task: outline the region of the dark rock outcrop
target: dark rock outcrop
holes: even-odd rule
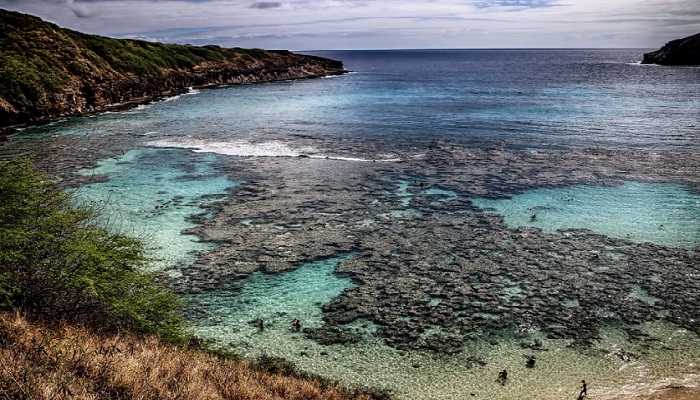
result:
[[[122,40],[90,35],[62,28],[29,15],[0,10],[0,83],[0,130],[7,127],[41,123],[63,118],[131,107],[135,105],[186,92],[191,87],[196,87],[310,78],[344,73],[342,62],[308,55],[295,54],[288,51],[267,51],[259,49],[222,48],[214,45],[206,46],[173,45],[135,40]]]
[[[669,42],[660,49],[656,51],[644,54],[642,64],[654,64],[674,66],[685,66],[700,65],[700,33],[681,39],[674,40]]]

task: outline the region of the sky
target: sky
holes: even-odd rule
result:
[[[216,44],[226,47],[302,50],[359,49],[456,48],[634,48],[657,49],[670,40],[700,33],[700,0],[368,0],[0,0],[0,8],[35,15],[62,27],[105,36],[197,45]]]

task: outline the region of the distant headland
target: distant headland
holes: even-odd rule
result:
[[[186,92],[193,87],[299,79],[341,74],[345,72],[342,62],[319,57],[297,54],[284,50],[224,48],[215,45],[197,46],[156,43],[138,40],[118,39],[86,34],[63,28],[33,16],[0,9],[0,80],[5,84],[0,86],[0,131],[9,127],[43,123],[66,117],[92,114],[115,109],[121,109]]]
[[[674,40],[669,42],[660,49],[656,51],[644,54],[642,64],[656,64],[674,66],[685,66],[700,65],[700,33],[681,39]]]

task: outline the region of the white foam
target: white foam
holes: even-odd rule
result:
[[[273,141],[254,143],[244,140],[237,140],[226,142],[219,142],[191,139],[162,139],[148,142],[148,145],[156,147],[170,147],[187,148],[192,149],[196,152],[201,152],[214,153],[233,156],[252,157],[297,157],[304,156],[315,159],[322,159],[361,162],[398,162],[402,160],[398,158],[389,158],[367,159],[357,157],[335,156],[318,154],[318,150],[312,147],[293,147],[281,141]]]
[[[162,102],[168,102],[176,100],[180,98],[182,96],[180,95],[174,95],[176,96],[168,97],[162,100]]]
[[[310,147],[300,148],[294,148],[280,141],[273,141],[257,143],[252,143],[245,140],[237,140],[226,142],[212,142],[201,140],[177,140],[162,139],[164,140],[150,141],[148,145],[159,147],[176,147],[193,149],[197,152],[205,152],[236,156],[261,157],[297,157],[303,154],[315,153],[316,149]]]
[[[322,159],[337,160],[347,161],[362,162],[398,162],[403,161],[399,158],[389,158],[371,159],[367,159],[352,157],[331,156],[315,155],[311,155],[310,158]]]

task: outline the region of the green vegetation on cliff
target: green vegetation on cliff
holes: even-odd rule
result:
[[[215,45],[197,46],[167,44],[136,40],[116,39],[86,34],[66,29],[32,16],[0,9],[0,126],[40,122],[54,118],[100,111],[115,103],[142,101],[184,91],[190,86],[303,78],[343,72],[342,63],[332,60],[280,51],[267,51],[259,49],[223,48]]]
[[[0,76],[4,77],[0,92],[0,97],[8,100],[37,101],[49,92],[60,91],[74,77],[85,79],[94,78],[95,71],[89,66],[95,66],[99,69],[138,74],[158,74],[164,69],[186,69],[207,61],[252,61],[265,58],[267,54],[264,50],[229,49],[213,46],[198,47],[157,43],[135,40],[122,40],[86,34],[62,28],[29,15],[0,10]]]
[[[51,321],[60,320],[85,323],[99,329],[126,331],[142,334],[152,334],[176,343],[186,337],[184,323],[179,314],[180,301],[145,270],[151,260],[146,255],[146,248],[140,240],[111,231],[97,224],[97,212],[85,206],[75,205],[70,196],[35,170],[27,159],[0,163],[0,275],[0,310],[19,310],[34,317]]]

